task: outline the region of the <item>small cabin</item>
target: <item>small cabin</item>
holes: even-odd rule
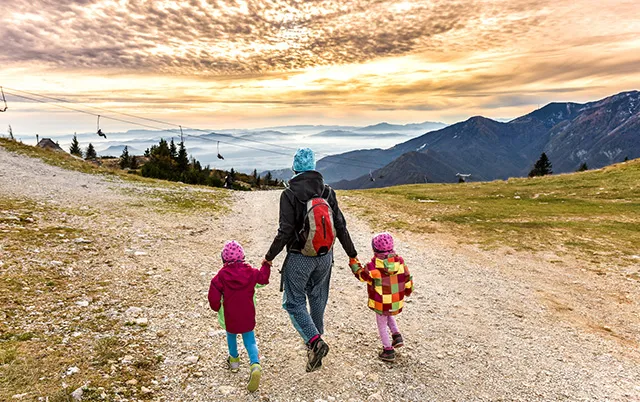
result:
[[[65,152],[58,144],[54,142],[49,138],[44,138],[38,142],[37,147],[50,150],[56,151]]]

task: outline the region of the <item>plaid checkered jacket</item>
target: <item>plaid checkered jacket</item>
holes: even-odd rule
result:
[[[400,313],[404,305],[404,297],[411,294],[413,287],[412,277],[402,258],[401,257],[390,253],[384,260],[375,257],[364,267],[354,267],[354,274],[360,281],[368,283],[368,293],[369,299],[368,304],[369,308],[381,315],[396,315]]]

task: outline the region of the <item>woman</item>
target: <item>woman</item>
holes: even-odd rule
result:
[[[280,200],[280,215],[278,232],[265,258],[270,264],[286,246],[287,253],[282,272],[282,287],[284,288],[283,307],[288,313],[294,326],[307,345],[308,351],[307,373],[319,369],[322,365],[322,359],[329,352],[329,347],[322,338],[324,330],[324,314],[328,298],[331,271],[333,264],[333,251],[331,247],[320,255],[314,256],[303,254],[306,241],[300,237],[308,212],[308,200],[323,198],[329,206],[335,234],[350,259],[350,265],[357,264],[357,252],[348,232],[343,214],[339,208],[335,192],[331,187],[325,184],[322,175],[317,171],[314,153],[310,148],[301,148],[296,152],[292,168],[295,174],[289,182],[289,187],[283,191]],[[309,303],[309,310],[307,310],[307,298]]]

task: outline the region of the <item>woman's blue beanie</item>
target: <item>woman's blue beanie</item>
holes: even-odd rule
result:
[[[309,148],[299,148],[295,154],[292,168],[294,172],[300,173],[316,169],[316,165],[314,152]]]

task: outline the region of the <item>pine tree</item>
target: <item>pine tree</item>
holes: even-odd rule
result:
[[[189,162],[188,155],[183,141],[181,141],[179,145],[179,149],[178,151],[176,160],[178,167],[179,172],[184,172],[188,170]]]
[[[542,176],[552,174],[552,165],[547,156],[546,153],[543,152],[538,160],[529,174],[529,177]]]
[[[122,153],[120,157],[119,165],[121,169],[125,169],[130,167],[131,163],[131,158],[128,151],[128,146],[125,146]]]
[[[82,158],[82,151],[80,147],[78,142],[76,133],[74,133],[74,134],[70,148],[70,154],[78,156]]]
[[[586,162],[583,162],[579,167],[577,171],[578,172],[586,171],[588,170],[588,166],[587,166]]]
[[[270,171],[268,171],[265,176],[265,185],[267,185],[268,186],[272,184],[272,175]]]
[[[232,182],[235,181],[236,176],[236,172],[235,172],[234,168],[231,168],[229,175],[229,177]]]
[[[629,161],[629,157],[627,155],[624,160],[624,162],[625,162]]]
[[[178,152],[175,144],[173,139],[172,137],[170,144],[170,155],[173,160],[177,161],[178,156]]]
[[[93,145],[90,142],[85,152],[85,159],[88,160],[93,160],[97,158],[97,154],[95,149]]]
[[[130,160],[129,168],[133,170],[138,169],[138,165],[137,158],[135,155],[131,155]]]

